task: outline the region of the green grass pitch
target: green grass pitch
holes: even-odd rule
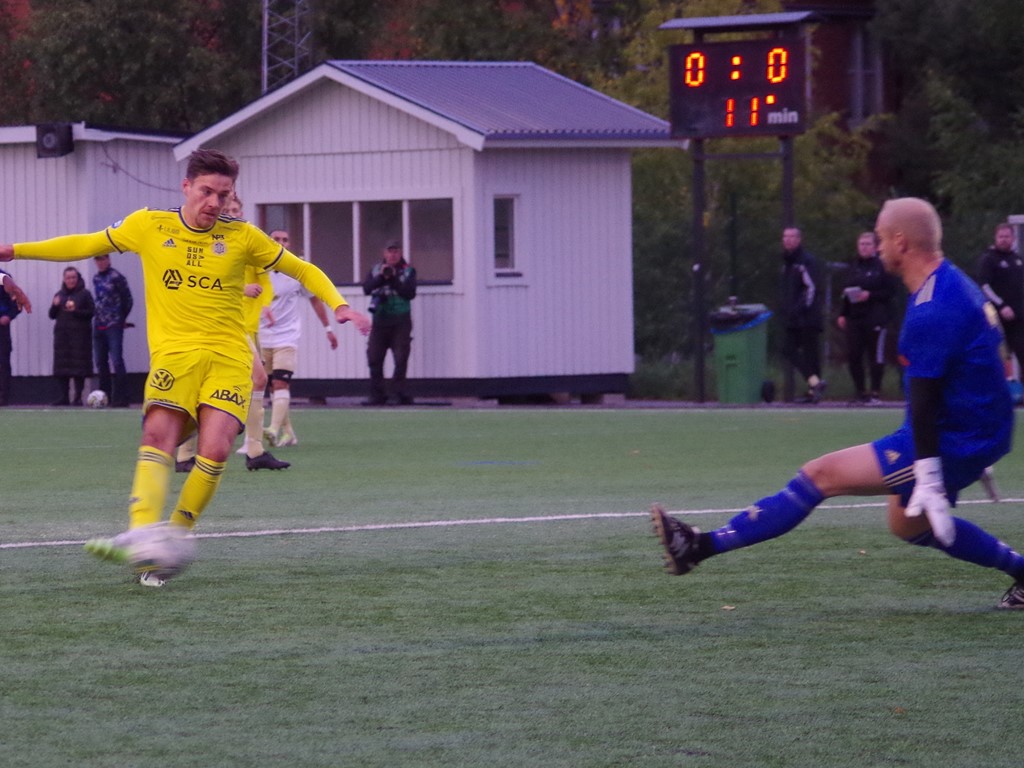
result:
[[[645,511],[656,500],[705,529],[779,487],[810,457],[889,432],[902,416],[896,409],[409,409],[405,410],[298,409],[293,416],[301,444],[276,452],[294,464],[288,471],[248,473],[234,454],[218,495],[200,524],[199,561],[162,591],[133,586],[126,571],[83,554],[81,540],[122,530],[139,429],[139,411],[4,410],[0,495],[0,764],[7,766],[290,766],[567,766],[861,768],[876,766],[1020,768],[1024,746],[1024,613],[993,610],[1009,579],[902,543],[887,534],[881,499],[831,499],[797,530],[779,540],[709,561],[685,578],[665,576]],[[966,490],[961,512],[1016,546],[1024,546],[1024,470],[1018,453],[997,466],[1005,503],[987,503],[978,487]]]

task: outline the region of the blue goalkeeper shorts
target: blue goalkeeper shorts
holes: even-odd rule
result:
[[[872,443],[882,472],[884,482],[891,492],[899,496],[902,504],[906,506],[913,490],[914,484],[913,464],[915,459],[915,452],[912,435],[909,428],[905,425],[896,431]],[[993,458],[986,456],[960,457],[941,456],[944,482],[947,497],[951,505],[955,506],[958,492],[975,482],[980,478],[985,469],[993,463]]]

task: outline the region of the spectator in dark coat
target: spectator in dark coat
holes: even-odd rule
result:
[[[988,299],[992,302],[998,313],[1007,347],[1017,360],[1019,367],[1024,368],[1024,261],[1014,249],[1014,232],[1011,224],[1001,223],[995,228],[993,245],[982,254],[979,260],[977,281]],[[1014,378],[1011,371],[1008,379]]]
[[[92,362],[92,317],[94,313],[94,300],[79,271],[74,266],[64,269],[62,286],[53,299],[48,316],[55,321],[54,340],[53,375],[61,386],[60,395],[53,405],[81,405],[85,378],[93,375]],[[73,396],[69,399],[69,385],[73,380],[74,386]]]
[[[97,270],[93,278],[95,305],[93,340],[99,389],[107,393],[112,407],[126,407],[129,403],[127,376],[123,353],[123,338],[128,316],[133,306],[133,297],[125,277],[111,266],[110,254],[93,257]]]
[[[820,349],[820,338],[823,328],[823,284],[815,258],[802,247],[801,231],[795,227],[786,227],[783,232],[783,268],[779,314],[784,324],[783,356],[806,379],[808,390],[805,396],[798,398],[797,402],[818,403],[822,398],[826,384],[821,375]]]

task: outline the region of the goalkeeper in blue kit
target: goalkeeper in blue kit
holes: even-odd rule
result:
[[[928,202],[914,198],[889,200],[882,208],[875,225],[880,255],[886,270],[902,279],[910,294],[899,342],[907,399],[906,420],[895,432],[870,443],[839,450],[807,462],[782,491],[758,501],[716,530],[704,532],[666,514],[658,504],[651,511],[654,529],[664,548],[667,569],[680,576],[710,557],[781,536],[796,527],[826,498],[845,495],[888,495],[889,530],[910,544],[939,550],[952,557],[1006,573],[1014,580],[997,607],[1004,609],[1024,609],[1024,556],[978,526],[950,513],[958,492],[979,479],[984,471],[1010,450],[1015,415],[998,350],[1001,338],[997,313],[974,283],[942,256],[940,216]]]

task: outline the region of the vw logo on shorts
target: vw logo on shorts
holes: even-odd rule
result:
[[[156,390],[167,391],[173,387],[175,380],[173,375],[165,369],[158,369],[151,372],[150,383]]]

